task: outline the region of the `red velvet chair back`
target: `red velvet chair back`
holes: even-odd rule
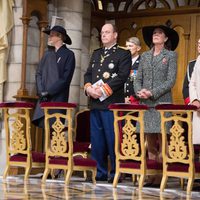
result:
[[[82,110],[77,113],[75,117],[75,135],[76,133],[75,141],[80,142],[86,142],[90,143],[90,110],[88,109],[84,109],[86,110]]]

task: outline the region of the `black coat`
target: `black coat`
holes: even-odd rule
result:
[[[49,50],[45,53],[40,62],[36,71],[36,79],[37,93],[40,97],[41,92],[48,92],[49,95],[48,100],[50,102],[68,102],[70,84],[72,79],[75,67],[75,58],[74,53],[70,50],[64,45],[63,46],[59,48],[56,53],[54,50]],[[43,127],[43,123],[44,113],[42,109],[40,107],[40,101],[38,100],[35,110],[33,118],[33,122],[36,126]],[[58,111],[53,111],[56,112]]]
[[[89,83],[93,84],[99,80],[101,79],[106,83],[107,83],[112,90],[113,91],[112,95],[108,97],[108,98],[101,102],[99,99],[96,99],[90,98],[90,108],[93,109],[108,109],[108,106],[113,103],[119,103],[124,102],[124,84],[126,81],[130,72],[131,62],[131,56],[130,51],[122,49],[118,45],[114,45],[108,52],[106,56],[104,56],[104,48],[102,48],[98,49],[93,52],[89,66],[84,76],[84,84]]]
[[[187,67],[187,73],[186,73],[183,85],[182,91],[183,97],[185,101],[186,104],[189,103],[189,98],[188,100],[189,96],[189,84],[191,77],[194,67],[196,60],[191,60],[193,61],[190,61]]]

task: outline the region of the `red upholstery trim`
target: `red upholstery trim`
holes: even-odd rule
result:
[[[169,164],[168,165],[167,171],[184,172],[188,172],[189,165],[188,164],[178,163],[171,163]],[[195,162],[195,172],[198,172],[199,174],[200,170],[200,162]]]
[[[188,96],[185,100],[184,98],[184,102],[187,106],[190,102],[190,98]]]
[[[44,162],[45,164],[45,157],[46,159],[45,154],[45,153],[36,152],[32,152],[32,156],[33,162],[38,162],[43,163]]]
[[[135,110],[133,109],[138,110],[148,110],[148,106],[139,104],[133,104],[119,103],[115,103],[110,105],[109,104],[109,109],[114,109],[112,110],[116,109],[120,109],[127,110],[131,109]]]
[[[140,168],[141,162],[137,161],[132,161],[128,160],[130,161],[120,161],[120,168],[125,168],[138,169]],[[154,160],[149,160],[148,158],[146,162],[147,164],[147,169],[151,169],[160,170],[162,169],[162,163],[158,163],[158,162]]]
[[[78,105],[76,103],[72,103],[58,102],[44,102],[39,105],[43,108],[48,107],[59,107],[57,108],[61,107],[72,108],[74,108]]]
[[[33,103],[26,102],[20,101],[22,102],[4,102],[0,103],[0,108],[32,108],[36,105]]]
[[[196,110],[197,108],[196,106],[192,105],[175,104],[160,104],[156,106],[155,109],[160,110]]]
[[[35,162],[41,163],[45,163],[45,155],[44,153],[36,152],[32,152],[32,161]],[[13,155],[10,157],[10,161],[19,162],[26,162],[27,158],[27,155],[23,154],[15,154],[17,155]]]
[[[94,160],[89,158],[75,157],[74,158],[74,164],[78,166],[83,166],[88,167],[86,166],[92,167],[96,167],[97,166],[97,162]]]
[[[96,167],[97,165],[96,161],[89,158],[84,158],[80,156],[77,156],[73,158],[74,162],[74,165],[79,166],[92,167]],[[49,161],[50,164],[56,164],[63,165],[67,165],[68,161],[68,159],[67,158],[59,157],[54,158],[56,157],[52,158]]]
[[[68,158],[58,157],[50,157],[49,162],[49,164],[56,164],[63,165],[67,165],[68,161]]]

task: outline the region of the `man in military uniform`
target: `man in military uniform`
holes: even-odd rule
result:
[[[129,76],[124,86],[125,99],[125,103],[137,103],[139,102],[135,94],[134,89],[134,84],[138,69],[140,58],[139,52],[141,49],[141,45],[140,40],[136,37],[131,37],[126,40],[126,46],[128,50],[130,50],[132,58],[132,64]]]
[[[113,113],[109,111],[108,106],[113,103],[120,103],[124,102],[124,84],[127,79],[130,72],[131,62],[131,56],[130,51],[125,50],[121,48],[117,45],[117,37],[118,35],[115,26],[111,24],[105,24],[101,30],[101,40],[104,47],[98,49],[93,52],[89,66],[84,76],[84,87],[86,95],[90,97],[89,101],[91,112],[90,118],[91,128],[91,152],[92,158],[97,161],[97,174],[96,181],[107,181],[112,184],[114,178],[115,172],[115,163],[114,140],[114,130],[113,121],[114,123]],[[111,165],[111,169],[108,175],[108,154],[110,157]]]

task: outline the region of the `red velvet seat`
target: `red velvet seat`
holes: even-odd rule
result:
[[[72,118],[75,107],[76,109],[76,104],[68,103],[57,102],[57,103],[46,102],[41,104],[41,106],[44,110],[45,116],[45,142],[46,160],[46,164],[45,171],[43,176],[42,181],[45,182],[50,170],[58,169],[62,169],[67,172],[65,179],[65,184],[69,184],[71,176],[73,171],[87,171],[87,170],[92,172],[92,179],[95,184],[96,168],[96,161],[92,160],[92,159],[81,156],[75,156],[74,153],[73,131],[72,124],[73,119]],[[62,110],[66,111],[66,114],[58,113],[51,114],[51,109],[57,110]],[[65,123],[66,123],[68,128],[66,129]],[[53,123],[52,121],[53,118]]]
[[[4,124],[6,135],[6,168],[4,172],[3,178],[5,179],[11,167],[25,167],[25,173],[24,180],[28,179],[30,172],[32,168],[44,168],[45,164],[45,155],[41,153],[37,152],[32,152],[32,147],[30,131],[30,112],[34,105],[35,104],[24,102],[1,102],[0,106],[4,111]]]
[[[32,162],[37,163],[45,163],[45,154],[40,152],[31,152],[32,156]],[[27,155],[25,154],[17,154],[10,156],[10,161],[21,162],[26,162],[27,160]]]
[[[118,182],[119,177],[121,173],[126,173],[134,175],[140,175],[139,182],[139,189],[142,189],[144,181],[146,175],[156,175],[162,173],[162,164],[155,161],[146,159],[146,150],[144,132],[144,123],[143,119],[144,113],[149,108],[145,105],[131,104],[113,104],[108,107],[112,110],[114,114],[114,119],[115,141],[116,167],[116,171],[113,186],[116,187]],[[137,131],[137,122],[140,126],[139,134]]]
[[[156,106],[156,109],[160,112],[161,118],[162,145],[163,167],[163,175],[161,185],[161,191],[164,191],[169,176],[183,178],[188,178],[187,190],[187,194],[190,194],[195,176],[195,173],[199,173],[200,169],[200,162],[194,162],[194,149],[192,141],[192,115],[196,108],[195,106],[189,105],[182,105],[164,104]],[[171,122],[171,126],[169,130],[166,128],[166,124]],[[185,131],[183,126],[187,125],[187,133],[185,136]],[[167,115],[166,113],[172,113]]]

